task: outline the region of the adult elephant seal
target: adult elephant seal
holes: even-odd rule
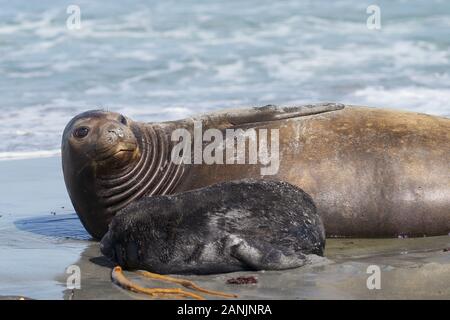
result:
[[[325,235],[322,223],[311,197],[301,190],[285,182],[280,182],[261,180],[243,180],[234,182],[224,182],[207,187],[173,195],[147,197],[137,200],[118,212],[111,222],[109,230],[101,241],[101,250],[103,254],[126,269],[143,269],[163,274],[205,274],[231,272],[245,270],[279,270],[300,267],[308,261],[308,254],[324,255]]]
[[[450,228],[450,119],[415,113],[344,105],[331,103],[290,107],[271,106],[223,111],[177,121],[158,123],[144,123],[134,121],[114,112],[90,111],[80,114],[71,120],[64,131],[62,142],[62,159],[65,182],[74,206],[83,224],[93,237],[100,238],[107,232],[109,223],[117,211],[143,196],[178,193],[222,182],[248,178],[282,180],[299,187],[312,196],[324,223],[327,236],[374,237],[406,235],[415,236],[448,234]],[[184,129],[194,134],[199,122],[203,130],[214,128],[223,133],[229,129],[256,130],[259,138],[266,131],[278,130],[279,141],[279,163],[276,174],[261,176],[263,164],[175,164],[170,152],[179,145],[178,141],[170,141],[175,129]]]

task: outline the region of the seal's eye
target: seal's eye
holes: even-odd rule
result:
[[[123,125],[127,125],[127,120],[122,114],[119,119],[119,120]]]
[[[80,127],[76,129],[75,129],[73,133],[73,135],[77,138],[83,138],[88,135],[89,129],[90,128],[84,127]]]

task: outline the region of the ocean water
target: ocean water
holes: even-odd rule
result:
[[[0,159],[22,158],[51,155],[59,152],[62,129],[71,117],[84,110],[99,108],[117,111],[142,121],[158,121],[175,119],[198,113],[222,108],[255,105],[304,103],[328,101],[403,109],[450,117],[450,0],[375,1],[381,11],[381,30],[368,30],[366,8],[374,1],[326,0],[297,1],[249,0],[245,1],[227,0],[143,1],[111,2],[75,1],[81,11],[81,30],[69,30],[66,25],[68,7],[74,1],[58,1],[0,0]]]

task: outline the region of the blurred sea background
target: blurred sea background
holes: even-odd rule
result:
[[[236,0],[219,1],[215,0],[96,2],[84,0],[68,1],[0,0],[0,160],[52,155],[59,153],[61,134],[64,126],[75,114],[89,109],[100,108],[121,112],[140,121],[156,121],[171,120],[222,108],[271,104],[296,104],[329,101],[395,108],[450,117],[450,1],[440,0],[383,1],[317,0],[304,1]],[[66,26],[67,6],[77,4],[81,10],[81,30],[69,30]],[[381,8],[381,30],[369,30],[365,22],[369,16],[365,9],[373,3]]]

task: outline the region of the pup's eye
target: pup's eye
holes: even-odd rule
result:
[[[127,120],[122,114],[119,119],[119,120],[123,125],[127,125]]]
[[[89,132],[89,128],[85,127],[80,127],[76,129],[75,129],[73,133],[73,135],[77,138],[82,138],[86,137]]]

